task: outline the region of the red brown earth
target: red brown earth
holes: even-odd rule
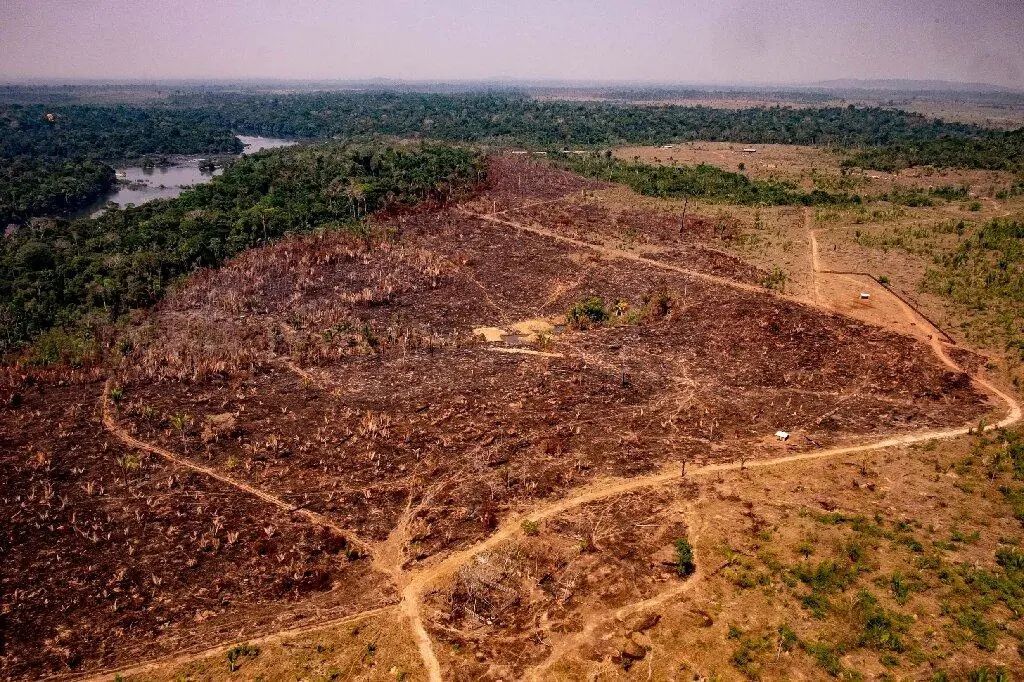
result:
[[[390,578],[352,548],[384,542],[409,509],[405,565],[410,568],[486,538],[506,515],[601,477],[642,475],[670,462],[750,459],[974,421],[990,408],[965,374],[949,371],[913,340],[760,290],[758,270],[704,245],[721,226],[642,211],[613,212],[583,195],[602,186],[546,165],[512,157],[494,158],[487,187],[458,206],[424,208],[382,218],[370,239],[337,231],[292,238],[193,276],[131,330],[129,354],[103,369],[118,391],[114,417],[132,436],[326,518],[347,532],[332,532],[223,482],[126,446],[104,430],[99,414],[102,378],[65,382],[9,376],[0,394],[0,451],[3,461],[4,622],[6,635],[0,674],[9,678],[92,670],[197,645],[248,637],[295,622],[362,610],[399,599]],[[562,318],[573,304],[596,295],[619,312],[607,324],[561,329],[542,340],[486,344],[472,330],[541,317]],[[612,569],[632,576],[641,599],[650,540],[635,537]],[[479,218],[475,211],[512,209],[570,195],[571,201],[508,211],[501,220],[548,230],[584,245]],[[624,259],[601,245],[626,230],[649,261]],[[449,611],[433,628],[465,626],[464,595],[451,594]],[[736,287],[685,273],[683,268],[726,278]],[[771,436],[780,428],[794,435],[783,445]]]

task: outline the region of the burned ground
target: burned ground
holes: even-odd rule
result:
[[[247,495],[146,453],[130,452],[104,431],[97,410],[102,383],[20,386],[16,409],[0,410],[0,448],[4,473],[2,501],[4,559],[0,573],[4,603],[5,648],[2,669],[4,677],[29,677],[128,662],[137,656],[170,652],[195,643],[255,633],[309,617],[369,608],[386,600],[381,579],[372,575],[368,560],[351,554],[346,537],[302,522]]]
[[[760,271],[699,244],[719,226],[688,219],[682,234],[672,216],[614,213],[580,195],[601,186],[535,162],[503,156],[491,164],[491,187],[462,205],[410,211],[379,221],[370,237],[327,231],[246,253],[222,268],[194,275],[126,336],[123,361],[108,368],[118,397],[113,416],[132,435],[329,519],[366,544],[383,542],[406,514],[411,518],[403,561],[415,566],[480,541],[509,513],[601,477],[639,475],[671,462],[749,459],[967,422],[990,409],[965,374],[951,372],[910,339],[759,290]],[[6,541],[15,549],[4,573],[8,633],[3,672],[14,677],[103,665],[215,639],[261,630],[281,611],[325,614],[370,607],[397,597],[368,561],[350,555],[341,539],[229,486],[128,448],[104,433],[97,412],[101,383],[29,387],[1,413],[5,464]],[[623,546],[642,547],[608,559],[636,593],[597,596],[612,606],[646,596],[648,559],[664,539],[636,537]],[[538,318],[551,320],[551,333],[487,343],[473,331]],[[574,199],[502,214],[509,223],[535,223],[595,248],[480,218],[474,211],[513,208],[570,195]],[[579,567],[560,540],[557,547],[519,549],[536,565],[551,561],[556,572]],[[566,310],[593,296],[602,299],[608,320],[566,327]],[[601,249],[604,238],[619,241],[625,225],[644,260],[630,260]],[[470,616],[455,593],[436,627],[463,628]],[[572,228],[572,208],[584,206],[587,228]],[[682,268],[734,280],[736,287],[685,273]],[[793,434],[785,444],[771,437],[780,428]],[[567,610],[561,628],[580,627]]]
[[[687,490],[635,493],[585,506],[547,522],[527,527],[523,538],[476,557],[428,597],[427,606],[431,614],[432,633],[443,651],[458,652],[448,664],[459,668],[467,678],[516,679],[549,656],[558,637],[581,633],[591,625],[592,613],[604,613],[649,598],[667,589],[679,588],[688,576],[680,573],[673,544],[689,533],[678,506],[690,496]]]

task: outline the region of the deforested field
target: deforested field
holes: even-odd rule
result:
[[[604,201],[609,186],[526,156],[496,153],[487,160],[486,178],[464,196],[384,212],[363,235],[335,229],[288,237],[186,277],[153,309],[132,319],[120,357],[99,368],[6,372],[0,390],[1,513],[8,530],[2,567],[4,650],[0,675],[13,678],[92,674],[285,633],[393,611],[394,647],[417,651],[403,664],[369,666],[365,655],[351,664],[365,677],[454,675],[505,679],[552,673],[575,646],[597,639],[588,656],[622,674],[635,674],[657,628],[660,604],[736,561],[699,553],[696,480],[804,459],[832,469],[829,457],[925,441],[1007,413],[1003,400],[926,342],[779,292],[769,271],[741,260],[729,246],[741,230],[730,218]],[[256,674],[261,649],[253,644],[217,666],[222,674]],[[632,623],[628,642],[598,637],[609,614]],[[696,567],[684,563],[683,541],[698,549]],[[695,627],[710,627],[716,619],[705,613]],[[172,675],[155,667],[139,675]]]

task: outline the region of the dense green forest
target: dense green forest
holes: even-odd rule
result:
[[[666,198],[691,198],[718,203],[749,205],[811,205],[860,202],[860,197],[828,193],[817,189],[808,193],[788,183],[753,180],[744,175],[723,170],[715,166],[704,164],[693,166],[665,166],[621,161],[606,155],[593,154],[585,156],[561,157],[562,162],[576,172],[591,177],[623,184],[644,195]]]
[[[47,107],[40,105],[12,105],[0,107],[0,156],[7,158],[23,156],[69,159],[117,160],[136,158],[152,154],[236,153],[243,147],[230,130],[208,112],[194,109],[146,108],[120,106],[88,106],[82,105]]]
[[[171,100],[178,106],[198,108],[216,114],[227,127],[245,133],[284,137],[313,138],[350,138],[373,135],[418,136],[444,140],[495,141],[549,146],[567,144],[605,146],[620,143],[651,143],[693,140],[721,140],[752,143],[784,143],[849,146],[878,145],[910,140],[930,140],[943,137],[970,138],[985,135],[984,129],[969,125],[948,123],[893,109],[849,107],[809,108],[760,107],[739,110],[674,106],[635,106],[598,102],[543,101],[513,94],[422,94],[378,93],[320,93],[283,95],[211,94],[182,95]]]
[[[981,137],[970,139],[944,138],[930,140],[900,141],[884,147],[865,149],[844,160],[845,165],[881,170],[890,172],[914,166],[923,166],[975,168],[995,170],[1024,170],[1024,128],[1006,132],[991,131]]]
[[[156,201],[125,210],[111,211],[98,218],[69,221],[36,221],[0,241],[0,352],[6,352],[52,326],[70,325],[89,312],[109,321],[131,309],[153,303],[172,279],[200,267],[212,266],[245,249],[291,233],[307,231],[321,225],[354,225],[367,213],[395,203],[412,202],[443,195],[479,179],[483,169],[479,157],[470,150],[444,145],[390,147],[331,144],[268,152],[241,159],[208,184],[197,186],[175,199]]]
[[[678,106],[640,106],[602,102],[543,101],[508,93],[472,94],[373,93],[315,93],[287,95],[197,94],[178,97],[178,105],[199,107],[217,116],[231,129],[254,134],[304,138],[355,138],[382,135],[546,146],[608,146],[618,144],[652,144],[698,140],[819,145],[861,149],[846,164],[888,171],[914,165],[1003,169],[1024,169],[1024,130],[1004,133],[966,124],[949,123],[894,109],[865,107],[792,108],[779,106],[736,109]]]
[[[79,105],[51,107],[9,104],[0,109],[0,227],[35,216],[62,212],[89,204],[108,190],[114,182],[114,173],[107,161],[130,159],[153,154],[238,153],[243,146],[232,133],[207,112],[175,109],[145,109],[121,106],[87,106]]]
[[[79,160],[58,160],[20,156],[12,158],[0,158],[0,231],[10,223],[23,221],[32,216],[69,211],[87,205],[109,190],[115,184],[115,172],[109,165],[89,159]]]

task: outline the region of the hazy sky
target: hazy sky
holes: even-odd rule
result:
[[[357,78],[450,79],[505,78],[698,82],[794,82],[833,78],[921,78],[987,82],[1024,88],[1024,0],[631,0],[505,0],[501,2],[458,0],[283,1],[161,0],[0,0],[0,78],[60,77],[65,78]]]

